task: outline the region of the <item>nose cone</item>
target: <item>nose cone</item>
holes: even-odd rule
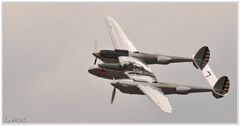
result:
[[[92,67],[87,71],[90,73],[94,75],[98,75],[97,74],[99,68],[97,67]]]
[[[93,52],[92,55],[98,58],[99,56],[100,58],[100,53],[98,52]]]

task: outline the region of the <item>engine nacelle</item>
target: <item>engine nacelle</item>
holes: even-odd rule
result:
[[[100,56],[106,58],[115,58],[116,59],[120,56],[128,56],[129,54],[127,53],[130,53],[126,50],[100,50]]]
[[[171,63],[172,58],[165,56],[158,56],[157,59],[158,64],[167,64]]]
[[[190,93],[190,88],[189,87],[181,86],[177,86],[176,88],[176,92],[179,94],[186,94]]]

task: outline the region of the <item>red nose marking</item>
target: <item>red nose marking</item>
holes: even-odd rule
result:
[[[107,71],[104,69],[100,69],[100,73],[101,75],[106,76],[107,75]]]

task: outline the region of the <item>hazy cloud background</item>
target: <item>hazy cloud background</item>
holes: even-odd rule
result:
[[[73,2],[69,3],[65,2],[59,3],[12,3],[3,2],[3,113],[4,117],[25,117],[27,122],[43,123],[80,122],[113,122],[140,123],[144,122],[151,123],[220,123],[224,122],[229,123],[237,123],[237,117],[237,2],[207,3],[165,3],[159,2],[145,3],[87,3]],[[123,28],[138,50],[148,52],[166,54],[187,57],[191,57],[201,47],[207,45],[210,49],[211,53],[210,64],[217,77],[224,75],[229,76],[231,84],[229,95],[221,99],[216,99],[209,93],[204,93],[184,95],[170,95],[168,96],[173,108],[173,114],[168,114],[163,112],[158,108],[145,96],[129,95],[117,92],[114,104],[110,105],[110,100],[113,87],[110,84],[111,80],[102,79],[89,74],[87,71],[89,67],[93,66],[94,57],[90,54],[94,51],[94,40],[98,41],[99,48],[104,49],[109,49],[113,48],[104,20],[107,15],[114,17]],[[154,65],[150,66],[153,70],[159,81],[179,83],[206,87],[210,87],[200,72],[189,63],[180,63],[182,64],[160,65]]]

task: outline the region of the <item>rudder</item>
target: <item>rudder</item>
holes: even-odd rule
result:
[[[193,60],[194,60],[193,64],[196,68],[200,68],[201,70],[205,67],[208,62],[210,58],[210,51],[208,47],[207,46],[203,46],[203,47],[199,49],[197,53],[195,55]]]
[[[227,76],[222,76],[216,83],[213,88],[213,92],[212,93],[215,98],[219,98],[223,97],[228,93],[230,85],[229,80]]]

